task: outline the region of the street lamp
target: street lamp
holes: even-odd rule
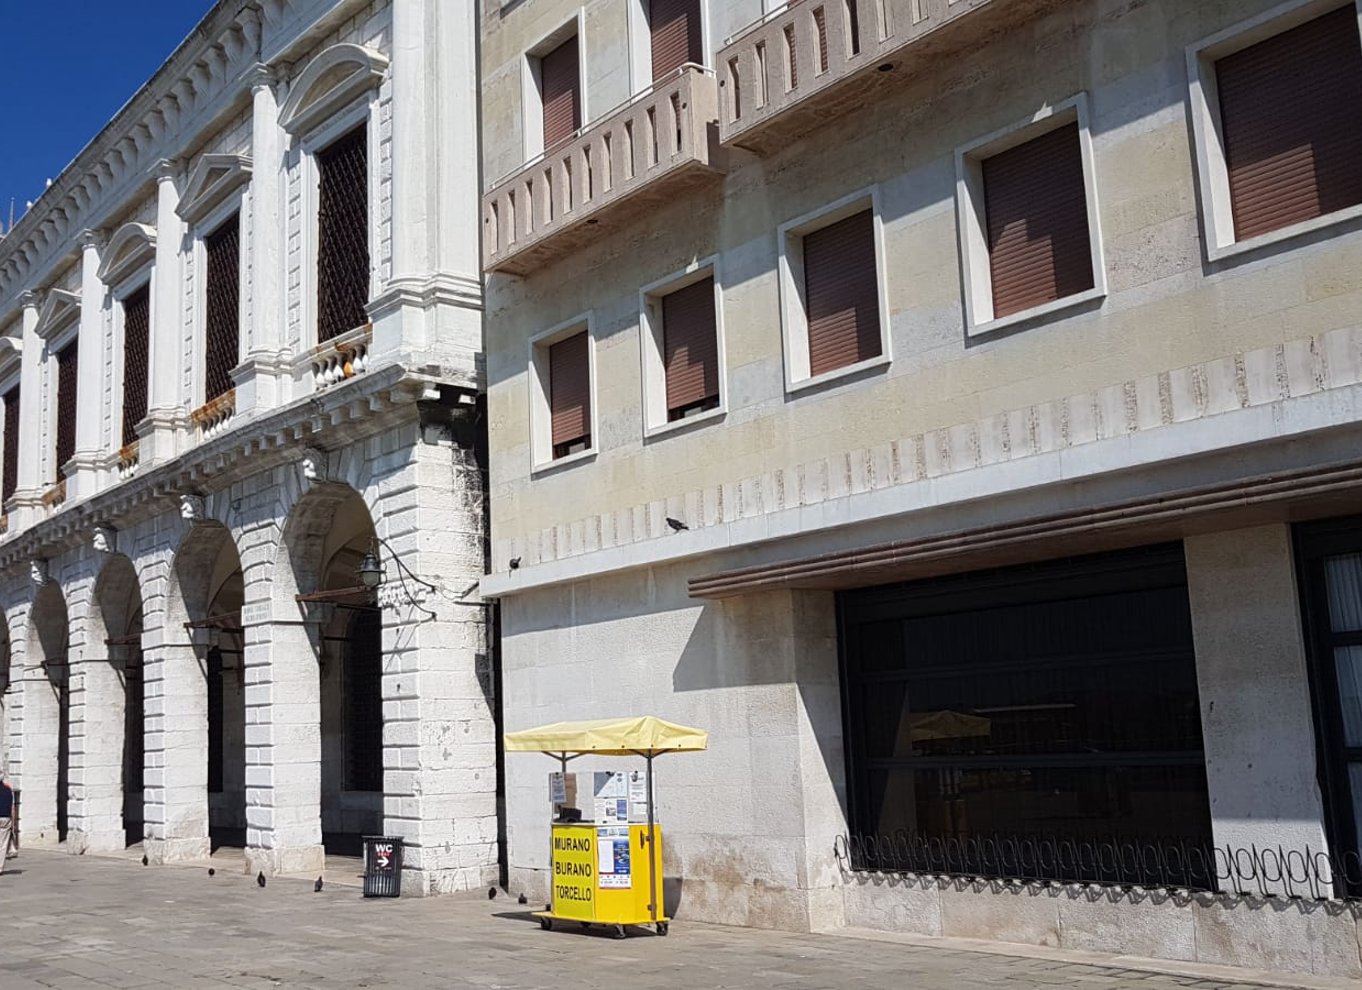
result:
[[[364,556],[357,567],[357,575],[363,587],[370,591],[374,590],[382,583],[384,576],[382,563],[372,548]]]

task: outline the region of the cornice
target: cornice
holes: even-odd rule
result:
[[[209,154],[201,157],[191,170],[177,208],[178,215],[187,223],[193,225],[203,220],[232,195],[250,181],[252,162],[250,156],[227,154]]]
[[[306,135],[364,93],[379,86],[387,70],[390,60],[374,50],[353,43],[340,43],[327,48],[312,59],[298,76],[280,110],[280,126],[291,135]]]
[[[93,526],[114,526],[123,531],[140,520],[161,513],[183,511],[183,495],[207,495],[226,488],[239,479],[303,459],[309,450],[325,450],[356,443],[418,414],[418,403],[437,380],[390,364],[256,418],[204,442],[171,461],[143,472],[0,541],[0,572],[13,568],[17,562],[56,556],[87,541]]]
[[[143,224],[130,222],[119,228],[110,239],[98,270],[98,279],[105,284],[112,286],[118,284],[147,265],[154,263],[157,235],[156,228]]]
[[[50,340],[63,330],[79,319],[81,299],[80,294],[64,289],[52,288],[47,293],[39,313],[34,333],[42,340]]]

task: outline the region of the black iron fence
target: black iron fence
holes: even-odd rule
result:
[[[1186,839],[1078,839],[1049,836],[975,836],[964,838],[945,838],[902,832],[884,836],[841,835],[836,839],[835,852],[842,870],[853,873],[967,880],[1150,889],[1312,900],[1362,899],[1362,857],[1353,852],[1334,854],[1305,846],[1220,846]]]

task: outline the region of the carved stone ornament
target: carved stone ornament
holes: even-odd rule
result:
[[[181,494],[180,514],[183,520],[190,522],[202,522],[207,518],[205,500],[202,496],[190,494]]]
[[[41,559],[35,559],[30,561],[30,578],[35,585],[40,587],[48,583],[49,578],[48,561]]]
[[[113,554],[116,550],[116,531],[113,527],[105,526],[95,526],[92,535],[92,546],[95,551],[104,554]]]
[[[316,448],[308,447],[303,450],[301,461],[301,467],[303,478],[309,481],[316,482],[329,480],[330,459],[327,452]]]

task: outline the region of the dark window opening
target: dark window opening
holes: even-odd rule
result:
[[[216,646],[207,651],[207,714],[208,748],[207,761],[208,789],[209,793],[222,793],[224,789],[224,668],[222,651]]]
[[[123,301],[124,331],[123,404],[122,417],[122,445],[126,447],[137,442],[138,437],[136,427],[147,416],[150,330],[150,303],[149,286],[143,286]]]
[[[57,396],[56,405],[57,413],[54,481],[62,481],[62,468],[75,454],[75,432],[77,409],[79,352],[78,342],[72,341],[57,353]]]
[[[655,82],[673,74],[682,66],[689,63],[702,64],[704,60],[702,46],[700,0],[651,0],[648,6],[651,47],[652,73]]]
[[[318,277],[318,342],[325,342],[368,323],[367,306],[370,289],[368,154],[366,129],[361,126],[318,153],[319,189],[317,273]]]
[[[1190,614],[1181,546],[1174,545],[845,593],[840,598],[852,829],[861,836],[964,842],[1006,839],[1206,849],[1211,836]],[[1137,862],[1124,871],[1125,882],[1149,882]],[[1077,874],[1073,880],[1110,878]]]
[[[382,629],[381,612],[365,610],[356,613],[352,620],[344,658],[343,689],[345,716],[345,788],[350,791],[382,792],[384,788],[383,759],[382,662]]]
[[[548,151],[572,137],[581,126],[578,38],[574,36],[540,58],[540,88],[544,150]]]
[[[710,276],[668,294],[661,299],[663,342],[663,360],[668,418],[672,422],[717,407],[719,403],[719,375],[714,278]]]
[[[590,371],[587,333],[581,332],[548,347],[550,423],[553,454],[554,459],[587,450],[591,447],[590,406]]]
[[[882,348],[873,212],[867,209],[803,236],[803,254],[810,374],[815,376],[880,356]]]
[[[230,373],[239,361],[240,282],[240,230],[239,215],[234,215],[205,239],[206,278],[205,347],[205,401],[211,401],[229,393],[235,385]]]
[[[3,396],[4,433],[3,472],[2,489],[0,489],[0,502],[7,502],[14,494],[17,488],[18,476],[18,458],[20,442],[20,386],[16,385]]]

